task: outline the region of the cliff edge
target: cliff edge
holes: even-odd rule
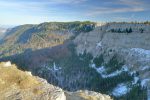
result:
[[[36,76],[32,76],[31,72],[23,71],[17,69],[16,65],[12,64],[10,63],[12,62],[1,62],[0,65],[0,100],[111,100],[111,98],[109,96],[94,92],[85,90],[86,91],[81,90],[76,92],[67,92],[58,87],[54,86],[50,84],[45,80]]]

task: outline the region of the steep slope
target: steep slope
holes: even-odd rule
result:
[[[150,70],[150,26],[149,24],[133,23],[109,23],[98,27],[94,30],[90,32],[87,34],[80,34],[74,41],[77,46],[76,48],[78,54],[82,53],[86,50],[87,52],[92,54],[93,56],[97,58],[97,60],[93,62],[96,64],[98,68],[104,68],[102,67],[103,65],[106,71],[107,69],[107,64],[104,64],[110,61],[114,56],[114,55],[118,55],[119,62],[122,62],[123,60],[125,66],[126,66],[128,71],[132,73],[130,74],[137,73],[138,73],[138,75],[134,75],[134,80],[136,80],[136,84],[139,80],[141,86],[143,87],[147,87],[148,89],[148,99],[150,98],[149,91],[150,87],[149,83],[150,81],[149,77],[150,73],[149,68]],[[104,61],[100,63],[102,57],[103,57]],[[121,66],[117,68],[115,69],[121,68]],[[114,66],[110,65],[108,65],[112,67]],[[130,32],[128,31],[131,30]]]
[[[3,62],[1,63],[0,64],[0,99],[3,100],[41,100],[102,100],[112,100],[109,96],[94,92],[90,91],[81,91],[72,93],[63,91],[63,90],[59,88],[47,83],[47,81],[38,77],[32,76],[33,75],[29,72],[18,70],[15,65],[13,65],[9,62]]]
[[[0,52],[1,56],[7,56],[15,54],[24,52],[26,50],[35,50],[43,48],[55,46],[61,44],[63,44],[63,42],[71,37],[75,36],[82,32],[87,32],[93,30],[95,23],[91,22],[51,22],[47,23],[43,23],[38,25],[23,25],[13,28],[6,33],[8,35],[2,40]]]
[[[108,47],[113,48],[113,47],[120,48],[137,48],[150,49],[149,44],[150,46],[150,25],[144,24],[140,24],[122,23],[107,23],[105,24],[97,27],[92,31],[86,34],[81,34],[74,40],[77,45],[77,49],[78,53],[83,53],[86,48],[87,52],[91,52],[94,56],[99,55],[95,53],[99,53],[101,51],[100,49],[101,47],[106,48]],[[130,27],[132,31],[130,32],[129,32],[126,30],[130,30]],[[142,32],[140,31],[141,29],[143,30]],[[114,30],[116,31],[111,31]]]

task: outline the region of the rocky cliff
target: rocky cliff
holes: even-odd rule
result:
[[[95,57],[99,57],[99,55],[103,55],[104,62],[102,63],[106,63],[109,62],[114,55],[115,55],[119,56],[117,57],[121,62],[124,61],[124,65],[127,66],[128,71],[131,73],[136,73],[136,71],[139,75],[133,78],[138,81],[138,80],[141,81],[141,85],[147,87],[148,89],[148,94],[149,94],[150,84],[149,86],[150,81],[150,77],[149,79],[150,73],[150,26],[149,24],[133,23],[107,23],[97,27],[92,31],[86,34],[80,34],[74,41],[77,46],[76,48],[78,54],[82,54],[85,50],[86,51],[90,53]],[[106,65],[104,64],[100,65],[98,67]],[[149,97],[147,98],[150,98],[150,94]]]
[[[0,99],[3,100],[112,100],[109,96],[94,92],[90,91],[83,91],[71,92],[67,92],[58,87],[56,87],[52,85],[47,83],[47,81],[41,78],[34,76],[32,76],[31,72],[23,71],[17,69],[16,65],[12,64],[9,62],[1,62],[0,65]]]

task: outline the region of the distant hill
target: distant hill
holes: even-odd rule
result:
[[[18,53],[20,53],[28,49],[34,50],[43,48],[55,46],[61,44],[65,43],[63,42],[65,41],[71,37],[73,37],[72,38],[76,36],[80,33],[83,32],[87,32],[93,30],[95,26],[95,23],[93,22],[46,22],[48,23],[44,23],[37,25],[23,25],[15,27],[6,32],[7,35],[2,39],[1,47],[0,51],[3,56],[4,53],[4,57],[6,55],[12,55]]]

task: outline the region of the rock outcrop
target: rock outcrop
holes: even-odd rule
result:
[[[68,100],[113,100],[109,97],[111,96],[105,95],[91,91],[84,90],[86,91],[81,90],[80,91],[74,92],[70,93],[72,92],[66,93],[67,99]]]
[[[112,100],[109,96],[94,92],[88,91],[67,92],[64,91],[60,88],[47,83],[47,81],[41,78],[34,76],[29,72],[25,72],[18,69],[17,68],[14,64],[12,64],[9,62],[3,62],[1,63],[0,64],[0,100]]]

